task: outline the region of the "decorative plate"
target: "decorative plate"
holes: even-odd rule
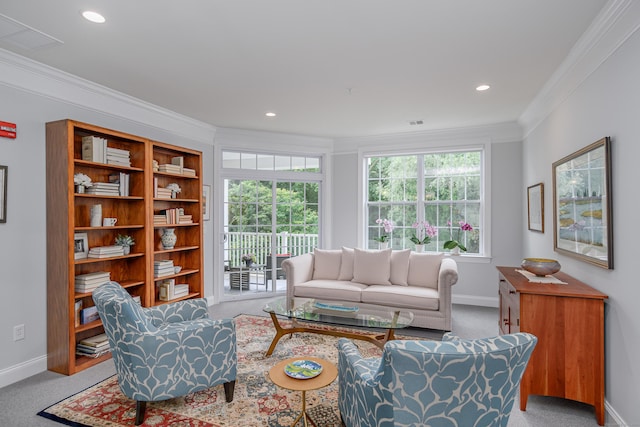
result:
[[[357,312],[360,308],[356,306],[350,306],[336,305],[323,303],[319,302],[315,302],[314,305],[317,308],[322,309],[339,311],[348,312]]]
[[[286,365],[284,369],[285,374],[292,378],[299,379],[310,379],[315,377],[319,375],[322,371],[322,366],[316,362],[309,360],[297,360],[293,362]]]

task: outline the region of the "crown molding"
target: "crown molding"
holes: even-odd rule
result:
[[[280,151],[290,153],[297,151],[305,153],[323,154],[330,153],[333,147],[333,139],[320,137],[267,131],[217,127],[215,142],[216,140],[216,145],[220,145],[225,148],[243,148],[255,150],[263,149],[266,152]]]
[[[449,146],[467,144],[520,142],[523,136],[521,126],[516,122],[508,122],[495,124],[446,129],[437,129],[424,131],[377,135],[360,137],[338,138],[334,141],[334,154],[345,154],[354,153],[371,148],[378,148],[382,145],[392,146],[396,148],[423,148],[427,146]]]
[[[529,134],[582,84],[594,72],[632,36],[640,27],[640,2],[632,0],[610,0],[581,37],[576,43],[568,55],[520,117],[518,121],[523,127],[525,137]]]
[[[211,145],[215,135],[216,127],[179,114],[76,76],[21,56],[0,48],[0,84],[12,88],[106,115],[172,134],[205,144]]]

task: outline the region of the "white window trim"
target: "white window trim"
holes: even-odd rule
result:
[[[400,145],[394,146],[393,150],[386,150],[370,148],[358,150],[358,201],[358,221],[357,240],[361,247],[365,247],[366,226],[363,219],[367,201],[365,193],[366,173],[366,166],[367,158],[373,156],[409,155],[419,153],[426,153],[476,150],[480,149],[482,153],[481,198],[481,226],[484,230],[482,242],[482,255],[466,254],[456,257],[456,261],[475,263],[488,263],[491,259],[491,238],[492,234],[491,227],[491,143],[485,139],[471,143],[467,141],[457,144],[452,143],[445,146],[425,144],[419,148],[414,145],[404,147]]]

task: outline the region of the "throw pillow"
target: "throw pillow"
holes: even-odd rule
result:
[[[411,252],[409,259],[409,267],[407,280],[409,285],[427,287],[437,289],[438,287],[438,282],[440,266],[443,256],[442,254],[434,255],[436,254],[421,253]]]
[[[411,252],[411,249],[392,251],[390,261],[390,279],[391,283],[395,285],[408,286],[408,280],[407,282],[409,267],[409,260]]]
[[[390,285],[390,259],[392,250],[390,249],[375,251],[368,251],[354,248],[354,271],[352,281],[369,285]]]
[[[354,249],[350,248],[342,247],[342,252],[340,272],[338,278],[340,280],[350,281],[353,279],[354,257]]]
[[[314,249],[314,265],[313,280],[337,280],[340,270],[342,254],[342,250],[330,250]]]

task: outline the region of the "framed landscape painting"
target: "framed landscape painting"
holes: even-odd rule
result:
[[[554,251],[573,257],[607,269],[613,269],[613,244],[612,199],[610,139],[606,137],[558,161],[554,162],[552,168],[554,207]]]

